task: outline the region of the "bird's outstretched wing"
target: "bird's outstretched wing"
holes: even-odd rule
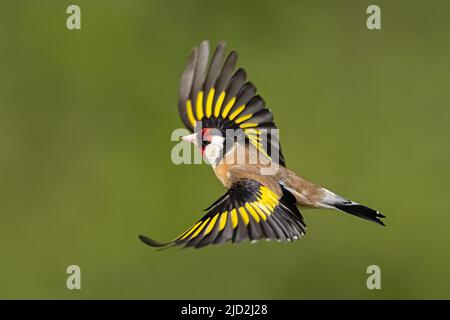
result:
[[[281,165],[285,166],[285,161],[281,151],[278,137],[272,129],[276,129],[271,111],[266,108],[264,100],[256,92],[256,88],[252,83],[246,81],[246,73],[244,69],[240,68],[235,71],[238,54],[233,50],[223,62],[225,43],[219,43],[214,52],[210,63],[208,64],[210,50],[208,41],[203,41],[198,48],[194,47],[181,78],[178,109],[183,122],[189,130],[194,131],[196,125],[200,123],[203,128],[215,128],[221,130],[225,137],[226,129],[242,130],[248,141],[264,154]],[[277,157],[272,156],[276,151]]]
[[[306,226],[300,213],[295,204],[295,198],[286,190],[281,187],[282,195],[278,196],[274,191],[254,180],[243,179],[235,182],[229,190],[209,207],[204,210],[208,211],[206,215],[174,240],[167,243],[159,243],[145,236],[138,236],[145,243],[153,247],[169,247],[176,246],[200,248],[208,245],[229,242],[238,243],[246,239],[256,241],[261,239],[285,241],[298,240],[305,232]]]

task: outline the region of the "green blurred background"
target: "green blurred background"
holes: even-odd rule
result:
[[[41,1],[2,1],[0,11],[0,298],[122,298],[309,299],[450,298],[449,211],[450,158],[449,139],[450,62],[448,1],[206,1],[81,1]],[[238,49],[241,63],[275,115],[289,168],[347,197],[379,209],[388,217],[386,229],[339,212],[302,210],[310,229],[302,240],[291,244],[267,243],[217,246],[198,250],[170,250],[159,253],[137,241],[140,232],[164,240],[174,237],[200,217],[202,210],[225,191],[207,165],[174,165],[170,159],[172,130],[182,126],[176,110],[179,79],[191,48],[203,40],[227,41],[229,49]],[[73,2],[81,7],[82,31],[66,30],[66,7]],[[382,9],[382,30],[371,31],[366,28],[366,7],[377,3]],[[374,263],[382,267],[382,290],[366,289],[366,267]],[[82,290],[66,290],[66,267],[72,264],[81,266]]]

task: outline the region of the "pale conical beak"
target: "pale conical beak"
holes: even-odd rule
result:
[[[192,133],[194,134],[190,134],[182,137],[182,140],[185,141],[192,143],[195,145],[197,145],[197,141],[198,137],[197,138],[197,133]]]

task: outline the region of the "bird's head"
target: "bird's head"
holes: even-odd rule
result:
[[[221,131],[217,129],[213,128],[204,128],[199,131],[189,135],[183,136],[182,140],[192,143],[198,147],[201,153],[210,165],[215,165],[219,162],[223,155],[224,146],[225,140]]]

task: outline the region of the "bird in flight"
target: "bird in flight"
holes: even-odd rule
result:
[[[301,177],[286,167],[272,113],[266,106],[261,96],[257,95],[255,86],[247,80],[246,72],[241,67],[236,70],[237,54],[234,50],[223,60],[225,45],[222,41],[216,48],[209,63],[210,48],[208,41],[203,41],[198,48],[194,47],[181,78],[178,110],[183,123],[193,133],[183,137],[183,140],[194,143],[212,168],[219,181],[227,188],[227,192],[205,209],[206,214],[193,225],[172,241],[161,243],[142,235],[138,237],[146,244],[153,247],[166,248],[175,246],[200,248],[209,245],[227,242],[238,243],[247,239],[254,242],[262,239],[284,241],[294,241],[305,235],[306,225],[298,207],[335,209],[385,226],[381,220],[384,216],[377,211],[336,194]]]

